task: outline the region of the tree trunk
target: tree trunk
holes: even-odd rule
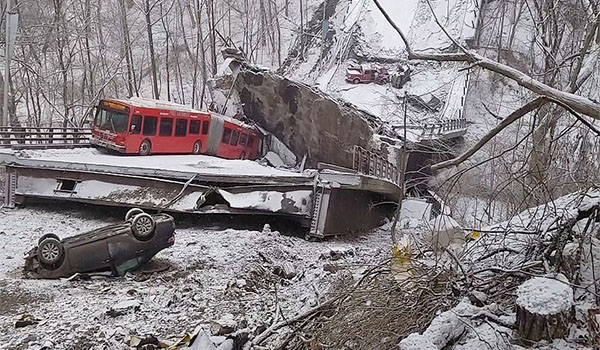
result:
[[[569,328],[574,316],[573,299],[573,292],[571,288],[567,283],[567,278],[560,274],[555,278],[536,277],[529,280],[524,283],[517,290],[516,317],[517,332],[522,342],[526,344],[530,343],[537,342],[543,339],[551,341],[554,339],[565,338],[569,332]]]
[[[171,102],[170,85],[170,70],[169,53],[170,29],[165,18],[166,14],[163,11],[163,5],[161,2],[160,6],[160,10],[161,20],[165,34],[165,46],[166,50],[165,57],[166,82],[167,86],[167,100]]]
[[[197,52],[199,49],[200,55],[200,65],[202,77],[202,87],[201,92],[198,103],[201,110],[203,107],[204,100],[206,89],[207,75],[206,64],[205,51],[203,41],[203,35],[201,23],[202,9],[202,2],[196,0],[196,19],[198,24],[197,29]]]
[[[54,20],[55,30],[57,37],[57,50],[56,52],[57,56],[62,79],[61,86],[62,84],[62,89],[63,117],[63,127],[68,126],[69,110],[67,97],[68,93],[68,82],[67,67],[65,63],[65,59],[64,52],[66,44],[66,34],[63,29],[65,24],[62,12],[62,1],[58,0],[54,0]]]
[[[132,56],[131,51],[131,46],[129,38],[129,33],[127,21],[127,14],[125,4],[125,0],[119,0],[120,12],[120,18],[122,27],[123,35],[124,49],[124,53],[126,57],[127,73],[127,84],[129,96],[133,96],[135,90],[135,95],[138,96],[138,93],[135,81],[135,72],[133,68]]]
[[[154,47],[152,27],[151,16],[151,11],[150,0],[145,0],[145,14],[146,24],[148,36],[150,57],[151,65],[151,69],[153,88],[153,96],[155,99],[159,99],[158,81],[157,72],[157,68],[155,52]]]
[[[216,37],[215,27],[214,8],[214,0],[208,0],[206,4],[208,27],[209,33],[208,33],[210,44],[210,53],[211,72],[214,76],[217,72],[217,68]]]
[[[303,59],[304,57],[305,46],[304,39],[304,19],[303,12],[304,14],[303,5],[303,0],[300,0],[300,29],[299,33],[300,45],[300,58]]]

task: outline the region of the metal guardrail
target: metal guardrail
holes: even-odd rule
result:
[[[89,139],[91,135],[91,128],[61,127],[0,127],[0,148],[26,149],[47,148],[66,148],[85,147],[89,146]]]
[[[467,121],[464,117],[460,119],[452,119],[437,123],[429,124],[424,124],[423,129],[422,136],[430,136],[442,135],[446,133],[463,129],[467,129]]]
[[[396,184],[399,182],[399,168],[383,157],[375,152],[369,151],[359,146],[354,146],[353,165],[353,169],[359,173],[374,176],[380,178],[386,179]]]

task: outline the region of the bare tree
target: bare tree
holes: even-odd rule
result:
[[[153,24],[151,20],[151,12],[155,6],[160,2],[156,1],[151,5],[149,0],[145,0],[143,9],[145,17],[150,57],[151,69],[152,81],[153,95],[156,100],[160,97],[158,85],[158,75],[155,50],[153,36],[153,32],[152,28]]]
[[[119,0],[120,10],[120,19],[122,27],[122,32],[124,48],[127,65],[127,84],[128,88],[129,96],[133,96],[134,94],[139,97],[139,91],[137,86],[136,81],[135,71],[133,67],[133,58],[131,45],[130,41],[127,14],[125,0]]]

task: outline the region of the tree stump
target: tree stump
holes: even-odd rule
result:
[[[561,338],[565,338],[568,334],[570,324],[574,316],[573,297],[573,291],[564,275],[559,274],[552,278],[544,277],[539,277],[533,278],[523,283],[517,290],[516,313],[516,319],[517,331],[520,338],[524,343],[535,342],[539,341],[543,339],[549,340]]]

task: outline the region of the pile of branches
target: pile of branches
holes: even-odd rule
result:
[[[458,303],[460,295],[452,285],[456,276],[452,271],[441,268],[421,265],[415,261],[410,269],[400,275],[391,272],[389,259],[366,272],[357,282],[351,275],[346,276],[330,289],[328,299],[320,305],[286,322],[287,331],[280,334],[275,349],[366,349],[375,347],[383,349],[395,347],[401,339],[413,332],[423,331],[439,311],[443,311],[451,308]],[[259,336],[253,343],[265,341],[266,337]]]
[[[395,348],[399,341],[411,333],[423,331],[440,310],[444,311],[453,307],[458,301],[458,295],[453,293],[452,283],[455,276],[451,272],[438,269],[411,268],[404,276],[397,276],[388,269],[372,276],[356,288],[350,289],[346,284],[338,286],[338,291],[348,295],[344,302],[337,305],[333,313],[316,318],[303,330],[304,336],[294,349],[305,349],[306,337],[319,344],[321,348],[342,349],[366,349],[370,348],[387,349]]]

